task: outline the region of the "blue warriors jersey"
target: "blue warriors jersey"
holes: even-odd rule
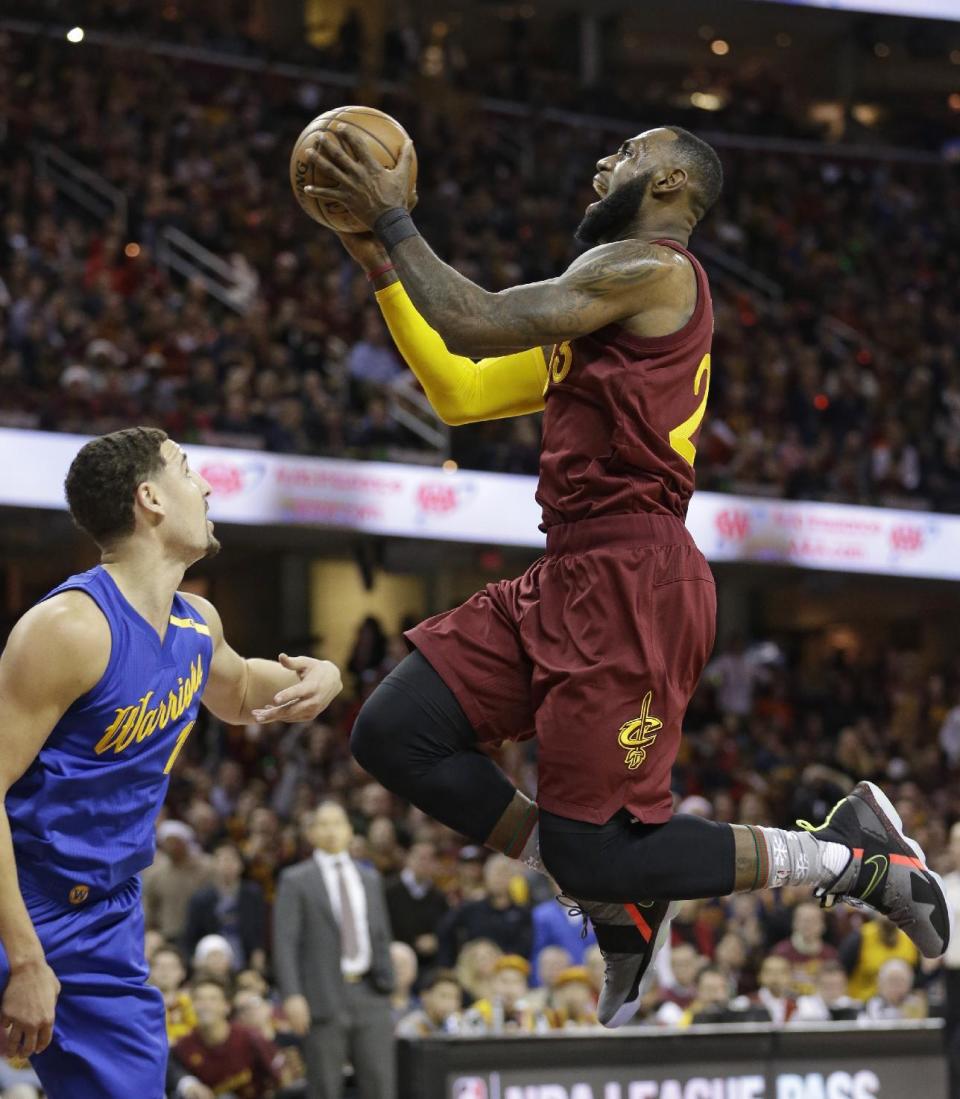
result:
[[[171,770],[195,722],[212,655],[211,632],[194,607],[177,593],[163,642],[150,624],[128,603],[107,571],[100,566],[68,579],[44,598],[69,590],[81,590],[97,604],[109,623],[111,638],[110,660],[100,681],[70,706],[52,731],[35,761],[7,793],[6,804],[21,883],[53,899],[76,905],[111,893],[152,863],[155,851],[155,820],[166,793]],[[57,653],[37,653],[36,660],[57,659]]]

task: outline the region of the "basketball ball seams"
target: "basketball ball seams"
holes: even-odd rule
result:
[[[368,136],[372,141],[376,142],[393,161],[390,167],[395,167],[398,159],[384,142],[376,134],[355,122],[351,120],[344,120],[341,126],[352,126]]]

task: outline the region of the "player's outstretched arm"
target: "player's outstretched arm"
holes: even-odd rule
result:
[[[59,982],[48,964],[20,892],[11,833],[5,805],[6,793],[34,761],[56,724],[71,704],[97,684],[109,661],[111,640],[108,623],[94,603],[80,592],[65,592],[29,610],[13,629],[0,659],[0,772],[0,818],[0,937],[10,965],[10,977],[0,1003],[0,1026],[10,1027],[5,1046],[9,1055],[29,1056],[43,1051],[51,1040]]]
[[[226,641],[220,616],[211,602],[192,593],[182,592],[183,597],[194,606],[209,627],[213,643],[213,654],[208,681],[202,696],[203,704],[221,720],[233,724],[279,721],[292,723],[312,720],[327,707],[340,692],[342,685],[339,669],[331,662],[304,656],[291,657],[281,653],[278,661],[255,658],[244,659]]]
[[[616,241],[601,245],[582,255],[558,278],[496,292],[486,291],[438,258],[416,229],[405,206],[413,144],[407,143],[394,170],[376,163],[362,142],[354,141],[346,129],[336,135],[350,155],[333,142],[319,141],[309,155],[319,163],[332,187],[307,186],[306,191],[316,197],[337,199],[372,230],[386,249],[417,310],[440,335],[450,352],[473,357],[498,354],[570,340],[649,310],[669,310],[680,280],[688,278],[683,260],[674,253],[637,240]]]

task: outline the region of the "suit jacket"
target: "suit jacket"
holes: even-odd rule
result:
[[[248,964],[253,950],[266,949],[266,906],[261,888],[258,884],[245,880],[240,882],[238,901],[238,932]],[[218,893],[214,885],[206,885],[191,896],[188,906],[183,945],[188,958],[192,956],[194,949],[201,938],[209,934],[220,934],[222,930],[217,911]]]
[[[274,966],[276,982],[283,998],[298,994],[306,996],[314,1021],[324,1021],[337,1015],[343,1007],[343,978],[341,968],[340,927],[333,910],[321,870],[311,857],[283,871],[280,875],[274,913]],[[355,863],[365,891],[371,948],[370,986],[385,995],[392,991],[394,980],[389,951],[391,932],[381,878],[377,870]]]

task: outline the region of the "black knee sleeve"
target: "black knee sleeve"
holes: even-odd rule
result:
[[[477,748],[476,734],[451,691],[425,658],[416,650],[399,664],[361,707],[351,734],[351,750],[358,763],[380,783],[446,825],[479,842],[485,840],[513,798],[515,788],[494,763]]]

